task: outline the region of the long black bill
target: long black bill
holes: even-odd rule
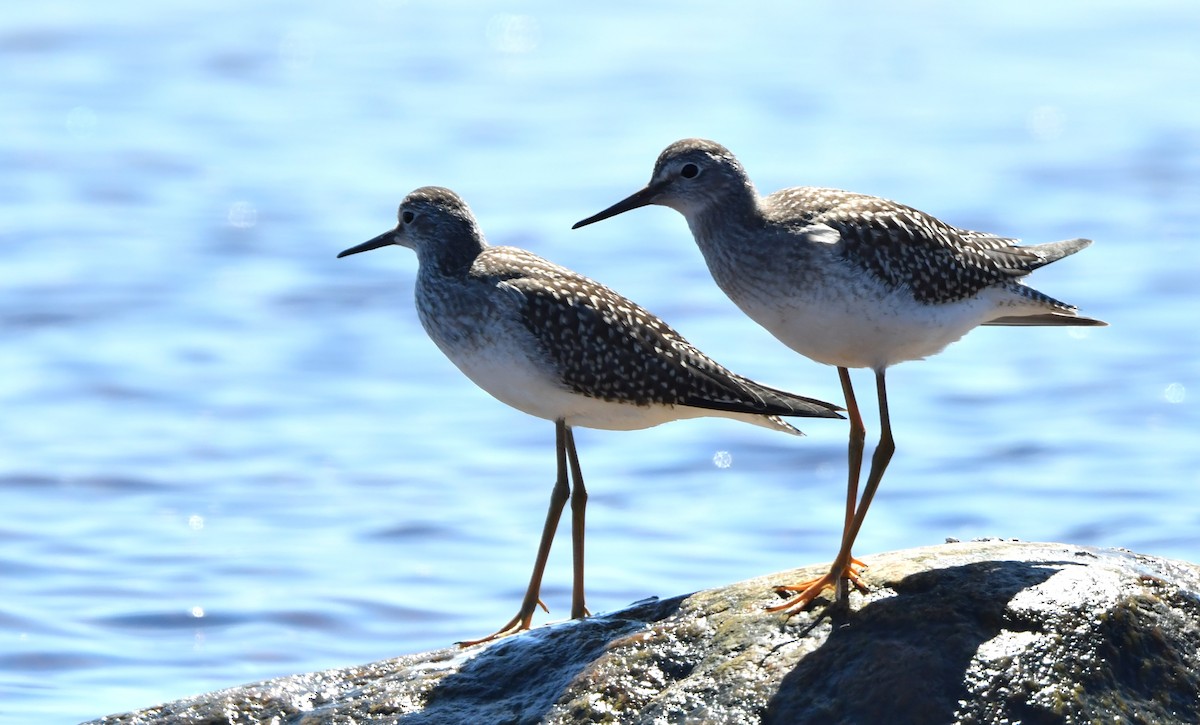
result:
[[[651,204],[660,190],[654,186],[649,185],[623,200],[592,216],[580,221],[573,225],[572,229],[576,229],[617,215],[627,211]]]
[[[394,242],[395,230],[390,230],[370,240],[342,251],[336,257],[340,258],[359,253],[372,250],[395,243]]]

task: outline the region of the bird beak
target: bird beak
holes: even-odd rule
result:
[[[660,192],[660,186],[650,184],[623,200],[592,216],[580,221],[573,225],[572,229],[576,229],[617,215],[631,210],[652,204]]]
[[[338,254],[336,258],[340,258],[359,253],[372,250],[395,243],[395,238],[396,230],[393,229],[365,242],[347,249]]]

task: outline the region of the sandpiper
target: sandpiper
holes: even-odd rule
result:
[[[726,417],[793,434],[800,433],[779,416],[839,418],[839,406],[764,386],[727,370],[709,358],[656,316],[603,285],[519,248],[489,245],[464,201],[448,188],[424,187],[411,192],[399,206],[397,227],[338,254],[338,258],[394,244],[413,249],[417,256],[416,307],[423,327],[442,352],[472,381],[502,402],[534,416],[556,423],[557,476],[530,582],[518,613],[491,636],[461,644],[475,644],[529,628],[539,600],[541,580],[557,525],[568,498],[572,500],[573,583],[571,617],[586,616],[583,582],[584,511],[587,497],[572,432],[574,426],[614,430],[640,429],[679,419],[706,416]]]
[[[1076,308],[1024,285],[1021,279],[1034,270],[1087,247],[1091,240],[1077,239],[1020,247],[1014,239],[956,228],[916,209],[880,198],[828,188],[794,187],[761,198],[737,158],[719,143],[688,138],[668,146],[657,159],[650,182],[636,193],[572,227],[577,228],[652,203],[673,208],[684,216],[717,284],[741,310],[794,350],[814,360],[837,367],[851,424],[846,511],[841,547],[827,575],[778,590],[798,594],[774,609],[794,613],[808,607],[826,588],[834,587],[838,603],[846,603],[849,583],[866,592],[850,551],[895,448],[887,404],[885,373],[889,365],[934,355],[978,325],[1106,325],[1101,321],[1076,314]],[[848,368],[869,368],[875,373],[881,432],[861,500],[857,499],[865,435]]]

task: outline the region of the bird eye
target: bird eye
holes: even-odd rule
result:
[[[683,165],[680,171],[681,176],[688,179],[695,178],[699,173],[700,169],[695,163],[688,163]]]
[[[407,211],[402,212],[401,219],[404,224],[408,224],[412,223],[415,217],[414,213],[406,210]]]

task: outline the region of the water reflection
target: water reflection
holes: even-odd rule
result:
[[[780,3],[755,12],[713,3],[566,11],[535,3],[505,12],[408,0],[332,7],[271,1],[264,5],[26,4],[9,8],[0,41],[6,76],[0,138],[0,411],[1,568],[7,593],[0,611],[0,700],[15,721],[72,721],[270,676],[367,661],[437,646],[483,630],[512,613],[553,478],[547,426],[503,408],[462,379],[425,338],[411,309],[414,262],[397,254],[366,270],[335,266],[334,253],[375,233],[401,193],[425,183],[447,184],[470,198],[493,243],[515,243],[604,281],[657,313],[726,365],[769,383],[836,400],[836,376],[791,354],[745,321],[715,288],[677,215],[664,210],[578,239],[567,230],[574,220],[640,182],[651,157],[672,139],[703,134],[737,149],[765,189],[805,182],[894,197],[960,223],[1041,241],[1082,235],[1098,241],[1068,269],[1040,271],[1037,285],[1114,324],[1101,333],[979,330],[934,359],[894,370],[899,452],[862,535],[861,553],[989,535],[1115,546],[1181,558],[1200,559],[1196,382],[1200,346],[1189,314],[1198,307],[1195,198],[1200,194],[1199,95],[1177,92],[1199,75],[1200,10],[1168,1],[1093,12],[1016,3],[897,12],[878,2],[854,11]],[[841,527],[845,429],[808,424],[797,441],[723,421],[691,421],[640,433],[580,432],[589,484],[589,600],[601,611],[652,595],[667,596],[827,558]],[[569,563],[561,540],[552,555],[545,595],[557,618],[567,612]]]

